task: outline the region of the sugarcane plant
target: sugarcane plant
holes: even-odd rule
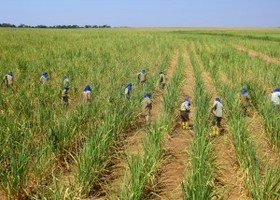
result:
[[[148,129],[146,138],[143,139],[143,155],[128,155],[128,164],[123,183],[119,197],[121,199],[142,199],[152,194],[146,190],[153,188],[156,183],[156,174],[162,162],[164,138],[167,133],[172,130],[175,121],[169,119],[175,119],[175,110],[180,92],[181,84],[183,80],[184,62],[181,49],[179,55],[177,66],[173,74],[171,79],[167,85],[166,90],[163,95],[163,110],[159,114],[156,121],[152,122]]]
[[[206,91],[205,93],[205,88],[201,74],[201,70],[189,44],[188,50],[195,75],[194,104],[200,106],[196,106],[194,122],[194,128],[195,136],[191,144],[190,167],[186,175],[184,183],[182,184],[182,188],[184,196],[184,199],[212,199],[215,193],[214,190],[214,186],[213,182],[214,178],[214,157],[212,153],[212,147],[209,135],[210,131],[210,125],[208,117],[209,115],[209,111],[208,107],[210,102],[210,96]]]

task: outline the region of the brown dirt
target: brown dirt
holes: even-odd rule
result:
[[[0,199],[3,200],[7,200],[8,199],[4,191],[0,191]]]
[[[261,167],[262,171],[264,170],[266,163],[271,169],[275,164],[279,164],[280,153],[276,151],[278,150],[273,150],[266,136],[264,125],[264,123],[262,119],[259,114],[255,111],[252,117],[251,118],[247,117],[246,120],[248,125],[248,129],[255,142],[257,154],[261,161]]]
[[[187,167],[187,163],[189,156],[188,150],[193,136],[193,130],[182,130],[180,123],[175,129],[170,136],[165,142],[164,147],[165,151],[168,155],[164,161],[160,170],[159,183],[159,191],[155,199],[183,199],[183,195],[181,185],[184,179],[185,173]],[[192,99],[195,84],[195,80],[193,70],[190,61],[189,56],[185,50],[184,54],[186,62],[185,75],[186,73],[186,80],[184,80],[184,85],[182,95],[182,100],[185,95],[189,95]],[[193,121],[194,107],[192,104],[192,111],[190,114],[191,121]]]
[[[152,98],[152,101],[153,107],[151,111],[151,119],[150,117],[151,122],[156,120],[157,117],[161,110],[162,110],[163,102],[162,96],[163,92],[164,91],[159,88],[157,88],[155,92],[155,94]],[[128,143],[127,148],[129,151],[130,152],[141,153],[142,144],[140,146],[141,138],[144,138],[146,131],[144,130],[142,130],[136,134],[137,135],[133,134],[132,133],[133,137],[130,137]],[[166,77],[167,81],[170,79],[176,67],[178,58],[178,50],[176,50],[176,51],[172,57],[170,63],[166,72]]]
[[[248,48],[241,45],[236,44],[234,45],[233,46],[233,47],[239,50],[247,52],[250,56],[257,57],[259,57],[264,60],[268,62],[275,63],[280,63],[280,58],[275,58],[267,55],[261,52],[256,51]]]
[[[219,71],[220,78],[222,81],[224,83],[228,85],[230,85],[231,81],[230,81],[225,73],[221,71]]]
[[[273,167],[275,164],[279,163],[280,153],[273,149],[270,144],[269,141],[266,136],[264,125],[264,121],[256,110],[250,107],[249,112],[250,112],[252,116],[251,117],[247,117],[246,120],[248,127],[249,132],[250,132],[254,142],[255,142],[257,154],[260,159],[261,163],[261,166],[262,172],[266,166],[267,163],[269,167]],[[226,84],[233,84],[229,80],[227,76],[222,72],[220,72],[222,82]],[[251,76],[253,76],[253,80],[255,80],[254,76],[252,73]],[[242,75],[237,75],[240,76]]]
[[[131,154],[139,155],[143,154],[143,148],[141,144],[142,139],[146,136],[146,131],[145,126],[141,128],[136,130],[130,133],[128,137],[125,139],[122,151],[116,157],[114,161],[114,168],[112,168],[109,176],[106,182],[103,186],[102,184],[103,189],[106,193],[103,199],[116,198],[121,187],[124,179],[125,168],[127,164],[127,159],[125,151]],[[155,121],[157,117],[162,108],[162,95],[163,91],[159,88],[155,90],[155,94],[152,98],[153,108],[151,112],[151,121]],[[178,51],[177,49],[171,59],[171,61],[166,72],[166,77],[168,81],[176,67],[177,62],[178,58]],[[143,120],[142,121],[143,124]]]
[[[205,43],[206,50],[209,52],[211,51],[211,49],[208,43]]]
[[[193,53],[194,52],[196,59],[198,62],[200,66],[201,70],[204,83],[205,86],[207,90],[213,97],[214,98],[213,94],[214,95],[216,95],[215,87],[214,86],[211,76],[209,72],[205,70],[205,68],[202,62],[198,57],[197,53],[196,52],[194,43],[192,41],[191,45]]]
[[[230,135],[226,129],[225,133],[214,138],[212,142],[214,155],[216,155],[216,163],[217,167],[215,171],[216,178],[215,179],[215,185],[218,192],[216,199],[221,199],[221,198],[233,200],[240,199],[248,199],[248,191],[244,188],[242,178],[243,180],[243,174],[241,170],[236,156],[235,151]],[[212,94],[216,95],[217,93],[214,86],[212,79],[210,75],[206,70],[202,62],[198,56],[195,50],[193,43],[192,44],[192,49],[199,64],[202,71],[202,76],[208,91],[212,91]],[[227,129],[226,120],[227,119],[223,119],[223,128]]]
[[[203,47],[201,43],[202,42],[198,42],[197,44],[199,49],[203,49]]]
[[[248,70],[246,76],[246,80],[254,82],[262,83],[261,84],[264,88],[267,95],[270,96],[273,90],[273,88],[264,78],[264,77],[259,74],[256,73],[251,70]],[[245,77],[242,77],[241,73],[236,75],[240,77],[240,78],[236,80],[240,82],[241,82],[242,78],[244,80]]]
[[[142,145],[140,145],[141,138],[144,137],[145,131],[143,125],[143,120],[139,119],[133,123],[132,127],[124,131],[124,133],[120,137],[113,148],[116,148],[115,154],[111,158],[109,165],[99,183],[96,183],[94,190],[95,195],[93,193],[94,199],[104,199],[112,189],[113,185],[120,180],[122,182],[121,177],[124,171],[124,164],[122,164],[126,162],[125,150],[127,145],[128,147],[132,142],[131,147],[135,147],[133,150],[139,152]],[[58,177],[58,182],[62,185],[66,187],[66,188],[75,183],[75,179],[74,175],[77,169],[74,163],[70,163],[67,170],[66,168],[60,169],[61,173]],[[156,69],[158,65],[162,60],[162,56],[159,56],[157,60],[155,65],[152,67],[152,71]],[[138,151],[135,146],[140,146]],[[117,191],[114,192],[117,194]]]
[[[249,112],[251,112],[253,116],[245,118],[248,125],[248,129],[255,142],[256,146],[257,154],[261,161],[261,165],[262,170],[265,166],[265,162],[266,163],[271,167],[275,165],[277,163],[279,163],[280,153],[273,149],[270,144],[269,141],[266,136],[266,132],[264,126],[264,121],[256,110],[252,108],[251,107]],[[266,87],[267,94],[270,94],[271,88],[266,84],[268,83],[264,83],[262,84]],[[252,80],[255,80],[255,75],[254,77],[252,70],[250,74],[252,78]],[[228,84],[232,82],[228,82],[221,79]]]
[[[215,171],[216,177],[215,182],[216,188],[220,191],[218,195],[218,199],[222,197],[226,199],[233,199],[231,200],[239,199],[249,199],[247,195],[248,191],[244,188],[242,178],[243,180],[243,175],[241,170],[240,170],[238,162],[235,154],[234,147],[228,134],[224,134],[215,138],[212,142],[213,146],[213,150],[216,156],[216,162],[217,168]]]
[[[254,108],[250,108],[249,111],[250,117],[246,117],[246,122],[248,126],[248,131],[252,134],[250,134],[253,140],[256,147],[256,149],[257,155],[260,160],[260,164],[261,174],[264,175],[265,170],[267,166],[267,164],[269,168],[273,168],[275,166],[280,164],[280,153],[275,149],[273,149],[268,140],[266,136],[264,125],[264,121],[263,120],[259,114]],[[221,80],[227,84],[231,84],[231,82],[227,82],[227,77]],[[254,76],[251,71],[251,79],[255,80]],[[241,74],[237,75],[241,77]]]

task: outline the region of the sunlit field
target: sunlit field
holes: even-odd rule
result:
[[[63,29],[16,29],[0,28],[0,78],[12,70],[14,79],[13,85],[9,87],[2,83],[0,97],[0,199],[173,199],[251,199],[266,200],[280,198],[280,167],[279,163],[280,135],[280,111],[271,103],[271,94],[275,87],[280,87],[280,29],[274,28],[265,29],[257,28],[157,28]],[[211,137],[211,129],[210,108],[216,95],[221,97],[224,108],[223,126],[225,130],[221,135]],[[189,95],[192,101],[191,116],[192,129],[182,130],[178,110],[185,95]],[[141,102],[146,92],[151,92],[153,105],[150,124],[146,124],[141,112]],[[247,88],[251,97],[250,116],[244,116],[238,96],[243,87]],[[69,107],[64,107],[61,95],[64,87],[63,76],[69,77]],[[86,83],[92,87],[92,100],[89,104],[83,101],[82,94]],[[147,84],[143,87],[138,83],[137,74],[142,68],[147,72]],[[166,89],[160,89],[158,84],[160,71],[167,75]],[[130,100],[125,99],[124,92],[125,87],[130,81],[133,85]],[[49,75],[47,84],[42,84],[39,79],[45,70]],[[185,154],[176,154],[176,147]],[[176,166],[180,166],[180,170],[183,174],[177,173]],[[176,141],[189,141],[181,145]]]

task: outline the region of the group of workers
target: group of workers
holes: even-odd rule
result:
[[[219,133],[222,128],[221,122],[223,117],[223,105],[220,97],[216,97],[213,104],[211,108],[211,113],[213,113],[214,120],[213,121],[213,134],[215,135],[219,134]],[[180,114],[182,126],[183,129],[188,129],[190,126],[189,122],[190,120],[189,114],[191,109],[190,108],[191,104],[190,97],[186,96],[181,104],[180,109]],[[152,95],[150,92],[146,92],[143,99],[142,104],[142,113],[145,119],[148,124],[150,120],[151,111],[152,107],[152,101],[151,99]],[[240,100],[242,108],[244,115],[247,115],[248,109],[250,105],[250,97],[246,88],[242,88],[240,92]],[[61,91],[61,96],[64,106],[68,108],[69,102],[69,90],[70,88],[69,83],[69,79],[65,74],[63,77],[63,83],[64,87],[62,93]],[[271,100],[276,107],[280,110],[280,88],[275,88],[271,96]],[[4,77],[2,82],[7,88],[12,87],[14,75],[13,72],[8,72]],[[83,94],[83,100],[88,103],[92,102],[91,101],[91,94],[92,90],[89,84],[84,87]],[[138,81],[142,86],[144,88],[146,84],[147,77],[146,76],[145,70],[141,70],[137,75]],[[164,89],[166,82],[166,77],[164,73],[160,71],[159,78],[159,88]],[[130,97],[132,89],[132,83],[128,83],[125,88],[124,94],[127,101]],[[44,71],[39,81],[43,84],[47,84],[48,80],[48,72]]]
[[[151,102],[152,93],[148,92],[144,94],[144,98],[142,102],[142,112],[145,117],[146,122],[149,123],[149,119],[151,114],[152,104],[152,100]],[[70,91],[69,79],[65,74],[63,77],[63,85],[64,85],[63,89],[61,93],[61,97],[64,107],[68,107],[69,103],[69,89]],[[7,88],[12,87],[14,75],[13,72],[9,72],[4,76],[3,81],[3,83]],[[87,84],[84,88],[83,93],[83,98],[85,102],[89,103],[91,100],[91,94],[92,90],[90,86],[90,85]],[[147,77],[145,71],[146,70],[141,70],[137,75],[138,81],[140,85],[144,88],[145,88]],[[159,84],[161,89],[164,89],[166,82],[166,78],[164,73],[160,71],[159,80]],[[130,98],[131,94],[132,87],[132,83],[128,83],[125,88],[124,95],[125,93],[125,99],[127,100]],[[48,83],[48,78],[49,80],[48,72],[44,71],[41,76],[39,80],[43,85]]]
[[[61,96],[64,107],[68,107],[69,103],[69,91],[70,87],[69,83],[69,79],[65,74],[63,77],[63,85],[64,85],[63,89],[61,93]],[[4,84],[7,88],[11,88],[13,84],[14,75],[13,72],[9,72],[3,77],[3,80],[2,84]],[[83,100],[88,103],[90,103],[91,99],[91,94],[92,90],[90,86],[90,85],[87,84],[84,88],[83,93]],[[42,75],[39,80],[43,85],[47,84],[48,80],[49,77],[47,72],[45,70],[42,74]]]
[[[221,122],[223,117],[223,105],[220,97],[216,97],[213,104],[211,108],[211,113],[213,114],[212,131],[211,135],[213,136],[217,135],[221,132],[222,128]],[[190,105],[191,105],[189,97],[187,97],[189,96],[185,97],[184,101],[181,105],[180,113],[181,113],[182,124],[182,128],[184,129],[188,129],[189,127],[189,121]],[[248,109],[251,104],[250,100],[250,96],[248,92],[247,88],[242,88],[240,92],[240,102],[241,106],[244,116],[248,116]],[[280,88],[275,88],[272,93],[271,98],[271,100],[274,106],[279,110],[280,110]]]

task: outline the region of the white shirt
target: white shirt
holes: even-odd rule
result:
[[[160,74],[160,77],[161,83],[166,83],[166,79],[164,74]]]
[[[85,101],[89,102],[91,99],[91,91],[83,91],[83,97],[84,101]]]
[[[47,78],[43,76],[41,76],[40,81],[44,84],[48,83],[47,82]]]
[[[6,75],[7,79],[6,78],[7,83],[5,84],[11,85],[13,82],[13,76],[11,76],[8,74]]]
[[[63,83],[64,81],[64,85],[66,85],[69,81],[69,79],[67,78],[65,79],[64,79]]]
[[[181,109],[179,110],[184,111],[189,111],[190,109],[189,104],[191,104],[187,101],[184,101],[181,105]]]
[[[128,88],[125,88],[125,94],[126,96],[129,92]]]
[[[220,101],[215,101],[212,107],[213,108],[217,108],[213,110],[214,115],[217,117],[222,117],[223,107],[222,103],[218,102]]]
[[[274,104],[278,106],[280,105],[280,92],[273,92],[272,95],[271,99]]]

